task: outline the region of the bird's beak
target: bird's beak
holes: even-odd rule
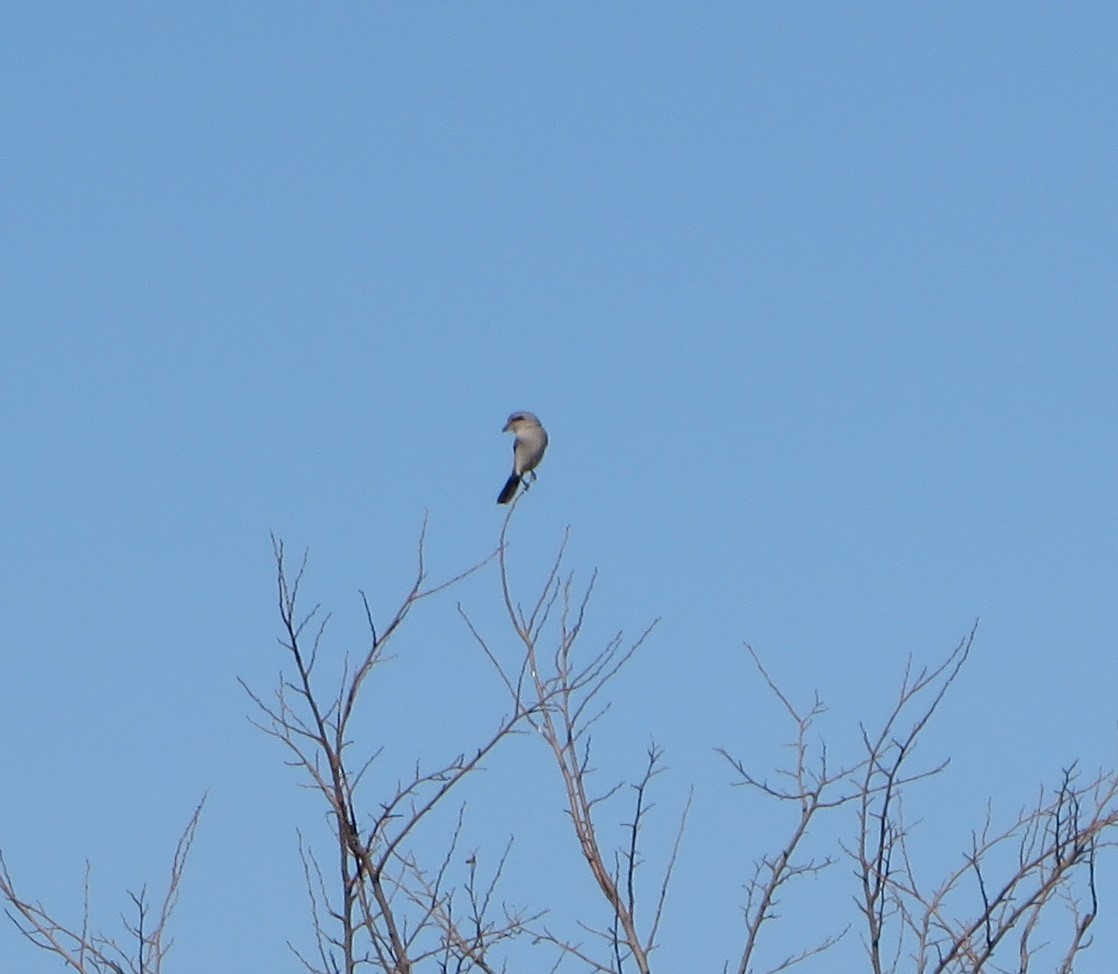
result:
[[[507,432],[511,429],[511,425],[510,423],[506,423],[502,429],[502,432]]]

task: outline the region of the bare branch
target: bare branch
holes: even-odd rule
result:
[[[178,899],[183,873],[205,801],[205,796],[198,803],[178,841],[173,858],[167,889],[158,912],[149,927],[146,887],[138,894],[128,893],[129,897],[136,910],[136,921],[124,920],[125,931],[135,940],[134,954],[126,953],[113,939],[93,931],[90,926],[90,870],[88,864],[85,872],[81,925],[76,929],[63,924],[40,903],[26,900],[18,895],[6,861],[0,851],[0,896],[8,903],[5,911],[16,927],[31,943],[57,956],[69,969],[82,974],[124,974],[125,970],[138,974],[159,974],[165,957],[172,944],[168,936],[168,928]]]

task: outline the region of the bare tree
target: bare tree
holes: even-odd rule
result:
[[[602,842],[598,812],[623,786],[622,781],[593,786],[591,730],[609,707],[604,691],[621,669],[632,659],[655,627],[655,622],[628,644],[619,631],[602,646],[581,655],[578,646],[597,574],[579,592],[572,573],[562,572],[568,538],[564,538],[547,578],[526,609],[513,595],[507,558],[506,534],[510,520],[506,519],[498,551],[501,590],[508,619],[521,649],[517,666],[509,667],[462,611],[464,619],[504,685],[515,708],[523,710],[549,751],[566,793],[566,811],[584,860],[605,902],[605,916],[599,925],[582,920],[583,929],[593,937],[589,947],[546,926],[534,928],[535,940],[550,943],[596,972],[623,971],[630,961],[641,974],[648,974],[669,886],[686,819],[685,805],[672,848],[667,852],[657,890],[643,927],[638,916],[637,874],[644,861],[638,843],[649,804],[649,786],[662,769],[662,751],[653,744],[648,749],[643,771],[632,785],[633,803],[630,821],[623,826],[621,838],[611,849]]]
[[[241,681],[263,716],[255,725],[281,742],[329,810],[335,842],[333,879],[328,879],[315,853],[302,841],[300,847],[315,924],[317,957],[299,956],[307,971],[350,974],[365,966],[395,974],[407,974],[427,960],[444,969],[491,971],[492,948],[522,931],[529,918],[517,913],[493,916],[492,886],[503,870],[503,857],[489,881],[478,875],[475,862],[461,890],[448,887],[448,870],[459,839],[461,823],[446,840],[443,857],[435,863],[420,862],[408,843],[455,787],[475,771],[493,750],[546,701],[518,701],[495,725],[487,737],[467,750],[427,764],[417,761],[412,776],[388,785],[377,779],[379,790],[366,801],[364,785],[381,753],[375,748],[356,756],[351,724],[367,681],[384,660],[387,647],[415,606],[482,568],[490,558],[441,583],[427,584],[423,532],[418,549],[418,564],[413,584],[387,624],[378,630],[367,598],[363,595],[370,643],[355,663],[345,662],[338,685],[322,691],[314,679],[327,621],[316,605],[304,613],[297,604],[307,558],[290,574],[283,544],[273,538],[283,644],[294,674],[282,676],[272,699],[267,701]]]
[[[830,769],[823,743],[813,755],[808,735],[824,708],[818,696],[805,712],[796,709],[752,654],[764,680],[796,726],[792,766],[777,771],[775,785],[752,774],[746,762],[723,752],[737,772],[739,783],[798,810],[788,839],[778,853],[762,856],[747,890],[745,944],[738,967],[739,974],[749,971],[762,931],[770,929],[777,897],[798,877],[815,874],[839,861],[836,855],[820,860],[799,857],[799,846],[813,820],[844,807],[855,808],[854,842],[839,841],[838,847],[853,864],[858,884],[855,896],[869,968],[874,974],[911,970],[924,974],[1028,973],[1039,948],[1038,931],[1045,930],[1045,944],[1057,957],[1054,971],[1070,974],[1077,956],[1090,945],[1088,930],[1098,911],[1096,859],[1102,846],[1113,844],[1113,830],[1118,824],[1118,773],[1103,771],[1083,781],[1074,768],[1063,771],[1059,784],[1000,828],[989,814],[955,867],[930,885],[921,880],[912,850],[913,833],[903,814],[904,796],[913,784],[941,774],[948,762],[912,768],[914,748],[963,666],[974,644],[974,629],[939,665],[918,670],[908,661],[894,705],[877,732],[861,729],[862,757],[849,766]],[[767,971],[781,971],[830,948],[845,934],[845,929],[804,946],[804,930],[795,931],[792,938],[799,946]],[[1008,847],[1014,855],[999,856]],[[1064,941],[1058,940],[1062,921]]]
[[[154,911],[148,897],[146,886],[137,893],[127,893],[134,909],[133,919],[123,919],[125,934],[124,938],[110,937],[92,928],[90,897],[90,866],[86,866],[81,917],[77,925],[68,925],[59,920],[40,902],[27,900],[18,894],[6,861],[0,852],[0,895],[6,903],[6,913],[21,933],[33,944],[59,957],[70,970],[85,974],[159,974],[173,941],[167,929],[177,903],[184,869],[199,821],[204,801],[204,797],[192,814],[176,845],[166,890]]]
[[[313,679],[328,619],[315,606],[303,613],[297,601],[306,563],[289,573],[283,543],[274,542],[283,644],[294,673],[281,679],[271,701],[244,686],[266,719],[256,725],[282,742],[330,811],[337,866],[332,881],[307,843],[299,842],[315,925],[316,957],[299,956],[308,971],[349,974],[362,967],[402,974],[428,962],[439,970],[490,972],[504,968],[494,949],[515,939],[549,945],[602,971],[620,970],[630,958],[647,973],[678,844],[672,850],[645,930],[639,930],[637,911],[638,836],[648,810],[649,788],[662,763],[659,748],[650,747],[643,772],[633,787],[634,807],[621,844],[609,850],[600,843],[595,820],[596,808],[621,788],[615,783],[596,795],[590,789],[590,729],[606,708],[602,691],[643,643],[651,628],[628,645],[619,634],[583,659],[575,652],[594,582],[576,596],[572,576],[562,577],[563,544],[542,587],[526,612],[516,603],[508,580],[506,521],[496,556],[506,610],[520,647],[512,665],[502,661],[459,605],[459,610],[507,692],[509,707],[489,735],[469,750],[426,766],[417,762],[414,775],[384,791],[383,779],[367,799],[363,787],[380,753],[375,749],[357,757],[350,728],[364,686],[385,656],[385,648],[414,606],[485,566],[488,558],[443,583],[427,584],[422,535],[414,583],[386,626],[378,632],[367,598],[364,603],[371,642],[358,662],[344,665],[339,685],[322,692]],[[604,951],[591,961],[592,950],[544,925],[544,909],[513,911],[497,902],[496,891],[509,850],[503,851],[494,870],[484,879],[472,854],[464,880],[453,882],[451,864],[461,838],[462,812],[437,861],[423,861],[409,841],[457,786],[521,726],[535,730],[549,747],[567,795],[568,811],[585,861],[606,901],[604,924],[588,928]],[[544,652],[544,638],[552,638],[554,647]]]
[[[506,971],[530,951],[543,951],[546,965],[606,974],[653,974],[692,798],[680,801],[670,839],[647,849],[654,794],[666,769],[663,751],[652,742],[631,775],[604,781],[596,763],[617,678],[651,636],[655,622],[632,640],[617,632],[594,645],[586,627],[597,575],[580,584],[566,566],[566,537],[539,586],[523,599],[512,579],[508,535],[514,503],[493,554],[445,581],[429,583],[421,532],[414,580],[385,625],[377,626],[369,599],[361,593],[369,639],[353,657],[330,653],[326,638],[328,615],[300,604],[307,556],[292,565],[281,541],[273,540],[284,669],[270,695],[243,685],[257,709],[253,724],[280,743],[327,817],[326,853],[301,831],[298,838],[314,933],[313,950],[292,948],[305,970],[317,974]],[[794,704],[750,647],[759,678],[791,725],[788,760],[769,773],[757,773],[755,754],[719,749],[742,789],[787,814],[782,840],[759,852],[745,888],[736,955],[722,967],[743,974],[773,974],[820,959],[854,929],[860,931],[867,970],[875,974],[972,974],[1043,969],[1070,974],[1099,912],[1098,863],[1118,824],[1118,777],[1112,770],[1084,777],[1074,766],[1009,822],[998,825],[991,810],[953,864],[930,878],[905,806],[945,770],[946,761],[918,762],[914,756],[946,694],[959,678],[974,642],[973,630],[939,664],[922,669],[910,660],[886,715],[835,752],[853,755],[838,763],[817,730],[826,707],[816,693],[805,706]],[[495,563],[501,621],[482,625],[460,602],[457,610],[506,703],[477,739],[440,757],[407,754],[407,774],[385,772],[385,742],[362,740],[356,720],[399,632],[415,607]],[[529,730],[558,784],[573,846],[598,895],[575,906],[573,920],[554,918],[546,892],[529,908],[510,907],[502,892],[513,841],[485,850],[468,841],[470,814],[464,783],[499,756],[503,742]],[[128,923],[125,945],[91,931],[88,904],[77,927],[65,927],[42,906],[20,897],[0,856],[0,894],[21,933],[76,971],[103,974],[157,974],[171,942],[167,930],[201,805],[180,840],[161,908],[150,911],[145,891],[131,897],[139,919]],[[849,923],[815,931],[803,917],[793,926],[782,918],[779,903],[840,862],[852,869],[841,903],[852,904]]]

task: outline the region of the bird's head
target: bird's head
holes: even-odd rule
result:
[[[517,432],[521,429],[532,426],[536,426],[540,425],[537,417],[532,413],[525,411],[518,411],[511,414],[501,432]]]

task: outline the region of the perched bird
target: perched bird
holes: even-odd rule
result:
[[[527,474],[531,474],[532,480],[536,479],[535,469],[540,462],[548,444],[548,435],[533,412],[517,411],[510,415],[502,431],[515,433],[515,440],[513,446],[514,460],[512,472],[498,497],[498,504],[506,504],[512,501],[520,484],[524,484],[524,490],[528,489]]]

